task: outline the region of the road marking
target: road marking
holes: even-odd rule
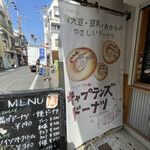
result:
[[[34,89],[36,81],[38,77],[38,75],[36,75],[29,89],[31,90]]]

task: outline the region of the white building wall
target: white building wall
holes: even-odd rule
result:
[[[53,1],[48,11],[48,12],[52,11],[51,12],[52,15],[51,16],[53,20],[61,20],[59,18],[54,15],[54,7],[57,6],[58,8],[58,0],[53,0]]]
[[[58,47],[55,46],[55,39],[58,39],[58,35],[60,34],[53,33],[53,31],[51,29],[52,29],[52,25],[59,25],[60,27],[60,20],[59,16],[57,17],[53,14],[55,14],[54,11],[54,7],[58,7],[58,0],[54,0],[51,5],[50,10],[49,8],[49,12],[51,12],[50,23],[51,38],[51,50],[53,51],[54,50],[58,50]]]
[[[56,47],[55,40],[59,38],[58,37],[59,34],[54,33],[52,30],[52,25],[56,25],[60,26],[60,20],[59,16],[55,16],[55,12],[54,11],[55,7],[58,7],[58,0],[53,0],[53,1],[47,12],[47,13],[44,17],[43,15],[44,23],[44,29],[45,39],[45,43],[49,43],[49,48],[47,50],[47,54],[48,52],[50,57],[50,61],[51,65],[53,63],[52,56],[52,51],[56,50],[59,51],[59,49],[57,45]]]
[[[48,16],[46,15],[43,16],[44,24],[43,22],[44,26],[44,32],[45,46],[46,46],[47,50],[47,54],[50,53],[50,32],[49,28],[50,29],[49,25],[50,27],[48,20]],[[47,43],[49,43],[49,44],[47,47],[46,44]]]
[[[59,41],[58,45],[59,44],[60,46],[61,39],[59,37],[59,33],[57,34],[53,32],[52,33],[51,27],[52,29],[52,25],[59,25],[60,27],[60,20],[59,16],[55,16],[54,8],[57,7],[58,7],[58,0],[53,0],[53,1],[47,12],[47,14],[43,16],[44,24],[44,29],[45,43],[49,43],[49,48],[47,49],[47,53],[51,54],[50,55],[50,60],[51,58],[50,62],[51,64],[53,63],[52,60],[52,51],[57,50],[59,55],[60,60],[61,59],[60,61],[62,61],[62,53],[60,51],[61,48],[60,47],[55,45],[55,40],[58,39]],[[73,4],[77,4],[77,3],[71,0],[63,0],[69,2],[69,1]]]
[[[57,48],[59,47],[55,45],[55,40],[57,39],[58,41],[58,34],[53,34],[51,38],[51,49],[54,50],[60,50]]]

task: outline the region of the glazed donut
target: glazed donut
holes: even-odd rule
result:
[[[96,71],[95,69],[94,75],[96,79],[100,81],[105,79],[106,78],[108,73],[108,69],[106,65],[103,63],[99,63],[98,65],[97,63]]]
[[[116,43],[115,43],[111,41],[106,41],[103,46],[103,57],[105,62],[109,64],[115,63],[119,58],[120,54],[120,52],[119,48]]]
[[[80,47],[82,48],[76,48],[70,51],[66,59],[66,65],[69,78],[74,81],[80,81],[85,80],[91,76],[94,72],[96,68],[97,64],[97,58],[95,53],[90,49],[85,47]]]

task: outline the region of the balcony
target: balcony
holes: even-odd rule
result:
[[[57,34],[61,33],[60,32],[60,29],[53,29],[52,27],[52,33]]]

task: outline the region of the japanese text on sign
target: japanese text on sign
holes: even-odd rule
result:
[[[82,91],[79,95],[75,95],[73,94],[75,93],[70,91],[68,96],[67,97],[67,101],[72,104],[73,108],[74,121],[76,121],[76,115],[78,115],[81,113],[79,112],[84,112],[88,111],[92,109],[92,112],[95,113],[97,112],[97,109],[98,107],[102,109],[103,110],[107,109],[106,108],[108,99],[107,98],[108,95],[112,97],[113,95],[112,91],[111,93],[111,88],[117,85],[114,84],[116,83],[112,83],[112,84],[104,86],[104,88],[100,89],[99,87],[89,88],[87,91],[83,92]],[[80,101],[87,101],[90,94],[91,96],[92,94],[94,102],[93,100],[92,102],[91,100],[92,104],[89,104],[91,105],[84,107],[86,106],[81,106]],[[78,104],[78,107],[75,107],[75,103]]]
[[[71,17],[65,14],[64,15],[64,21],[69,24],[75,26],[73,30],[74,34],[74,35],[79,36],[97,36],[102,37],[109,38],[113,39],[115,35],[116,32],[119,32],[123,30],[123,26],[121,25],[116,24],[112,25],[113,24],[102,23],[101,20],[97,19],[90,19],[90,21],[88,22],[84,19],[83,18],[79,18]],[[84,26],[87,26],[88,28],[89,29],[84,29]]]

